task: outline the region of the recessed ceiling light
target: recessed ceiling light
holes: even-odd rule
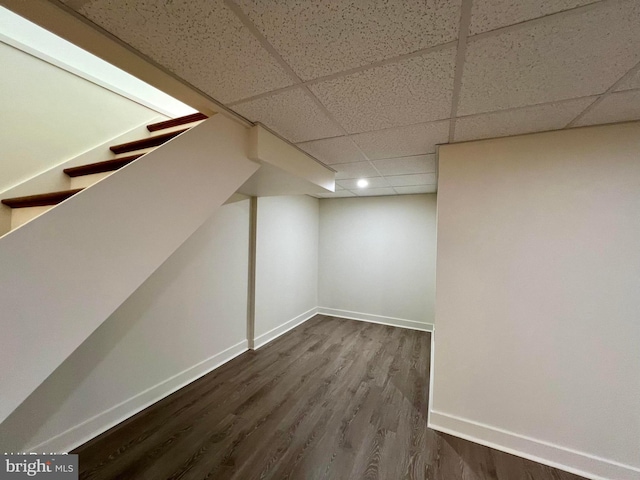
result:
[[[360,188],[364,188],[368,186],[369,182],[365,179],[359,179],[357,182],[357,186]]]

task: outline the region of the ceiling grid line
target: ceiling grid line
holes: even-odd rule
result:
[[[449,142],[453,142],[455,133],[456,119],[465,61],[466,57],[467,38],[471,21],[472,0],[463,0],[461,8],[459,33],[454,74],[454,79],[451,106],[451,110],[449,122]]]
[[[259,0],[193,0],[188,2],[135,0],[37,0],[50,3],[118,41],[125,48],[219,104],[219,108],[250,127],[253,120],[336,171],[339,191],[326,196],[405,194],[437,190],[438,148],[442,144],[518,135],[582,126],[640,120],[640,3],[636,0],[571,0],[516,2],[509,0],[404,0],[400,2],[364,2],[348,0],[339,3]],[[369,178],[367,192],[356,187],[357,178]]]
[[[298,79],[294,84],[233,101],[225,105],[229,107],[278,94],[304,86],[312,85],[354,74],[363,71],[399,62],[403,60],[439,51],[450,47],[459,44],[459,39],[418,50],[408,53],[395,56],[382,60],[357,67],[303,81],[280,56],[272,45],[265,39],[266,44],[262,42],[263,36],[252,23],[232,0],[224,0],[246,26],[245,20],[250,23],[250,30],[268,49],[277,59],[282,60],[281,64]],[[465,48],[467,43],[498,35],[522,28],[531,26],[549,19],[551,17],[558,17],[581,13],[599,6],[613,0],[601,0],[594,3],[584,5],[538,17],[473,35],[467,35],[465,39]],[[471,8],[470,6],[467,25],[467,34],[471,16]],[[459,30],[462,31],[462,24]]]
[[[268,53],[272,55],[280,65],[294,81],[294,86],[303,82],[297,74],[265,37],[236,3],[231,0],[223,0],[224,4],[231,10],[240,21],[258,41]]]
[[[91,28],[129,52],[142,59],[154,68],[160,71],[165,75],[180,83],[202,97],[215,106],[215,110],[225,116],[246,126],[252,125],[252,122],[209,94],[183,78],[145,53],[129,44],[124,40],[91,19],[81,14],[72,8],[70,2],[64,3],[60,0],[47,0],[57,8],[69,15],[74,19]],[[82,46],[85,50],[106,61],[99,53],[92,52],[88,46]],[[73,43],[72,39],[65,38],[62,32],[51,32]],[[149,84],[153,85],[152,81],[146,80]],[[86,0],[86,4],[92,0]],[[138,78],[145,80],[143,77]]]
[[[327,75],[304,81],[288,86],[255,95],[228,103],[227,106],[232,106],[251,101],[266,97],[304,86],[308,86],[323,82],[340,78],[364,71],[391,64],[400,62],[404,60],[440,51],[458,44],[456,40],[408,53],[392,57],[379,61]]]
[[[444,143],[505,136],[560,129],[580,111],[587,112],[597,104],[617,87],[611,84],[636,60],[632,33],[640,13],[631,0],[604,0],[585,4],[588,0],[560,2],[556,5],[516,5],[511,16],[498,11],[507,0],[469,0],[458,1],[455,13],[450,8],[446,17],[452,26],[456,17],[457,39],[438,37],[440,44],[398,55],[402,50],[383,47],[367,60],[384,59],[355,67],[337,51],[335,61],[325,53],[316,56],[313,50],[345,29],[365,29],[363,38],[377,30],[383,35],[387,26],[399,27],[417,1],[395,9],[385,18],[379,17],[371,24],[368,7],[358,7],[360,18],[344,17],[338,8],[326,16],[306,16],[311,11],[273,10],[261,0],[228,0],[237,2],[257,26],[301,73],[300,83],[236,100],[228,105],[241,105],[240,112],[254,112],[259,119],[272,106],[277,107],[279,116],[289,112],[302,118],[300,100],[303,96],[313,100],[316,118],[310,119],[298,130],[270,115],[279,129],[295,132],[296,144],[335,167],[346,181],[340,183],[345,195],[356,193],[354,176],[363,173],[379,178],[369,184],[375,194],[386,194],[377,186],[390,185],[387,193],[408,193],[411,189],[392,187],[419,181],[421,185],[432,182],[433,176],[411,177],[411,170],[434,168],[426,160],[436,144],[436,182],[437,178],[437,146]],[[449,104],[443,112],[438,84],[413,80],[437,71],[448,72],[447,84]],[[448,62],[426,67],[418,57],[450,47]],[[381,159],[421,157],[421,163],[376,163]],[[607,19],[624,29],[610,33],[601,27],[600,19]],[[602,65],[603,74],[585,77],[585,69]],[[292,36],[292,32],[301,32],[300,28],[316,32],[308,37]],[[255,103],[251,102],[294,90],[299,92]],[[584,68],[575,69],[575,60],[584,57],[587,61]],[[416,91],[433,91],[431,97],[415,98]],[[339,129],[333,132],[321,129],[328,121]],[[368,120],[353,124],[358,117],[348,112],[358,112]],[[425,9],[430,19],[440,20],[437,13]],[[294,29],[289,29],[286,22],[303,22]],[[408,113],[402,117],[396,112],[406,105]],[[318,68],[314,63],[323,59],[327,68]],[[424,45],[417,42],[404,45],[408,49]],[[638,79],[631,78],[627,87],[634,88]],[[423,27],[434,29],[436,25],[428,20]],[[412,108],[423,109],[422,115],[413,114]],[[353,49],[360,51],[364,44],[356,43]],[[304,71],[313,71],[320,75],[304,75]]]
[[[619,85],[637,73],[640,69],[640,61],[636,65],[629,70],[623,75],[612,85],[604,92],[592,103],[588,106],[563,128],[570,128],[591,111],[597,107],[606,97],[615,92]]]
[[[543,23],[552,18],[559,18],[572,16],[576,14],[580,14],[593,9],[596,9],[603,5],[618,0],[600,0],[593,3],[582,5],[568,9],[546,14],[535,18],[529,19],[513,24],[500,27],[494,29],[471,35],[468,37],[468,41],[472,42],[522,29],[530,27],[539,23]]]
[[[337,171],[339,191],[327,196],[404,194],[435,191],[438,173],[437,152],[441,144],[540,132],[599,122],[608,123],[640,119],[640,38],[635,34],[640,26],[640,4],[635,0],[572,0],[517,2],[510,0],[409,0],[377,3],[346,0],[335,5],[322,2],[251,0],[196,0],[155,5],[147,0],[62,0],[66,5],[158,63],[223,102],[249,120],[258,122]],[[356,187],[356,178],[369,178],[368,192]]]
[[[239,19],[248,30],[260,43],[276,60],[282,67],[296,82],[295,87],[300,87],[305,93],[321,110],[334,125],[349,138],[349,133],[334,117],[331,113],[302,80],[275,48],[257,28],[250,19],[240,8],[237,4],[231,0],[223,0],[225,4]],[[369,164],[397,195],[396,190],[380,172],[369,158],[360,148],[355,141],[351,139],[355,147],[360,150]]]
[[[303,83],[302,80],[292,68],[261,32],[257,28],[246,14],[231,0],[223,0],[228,7],[240,20],[243,24],[260,43],[276,60],[281,66],[296,82],[291,88],[301,88],[310,99],[327,115],[330,120],[344,135],[349,135],[345,128],[332,117],[327,109]],[[273,94],[273,91],[265,93]],[[234,104],[240,103],[238,102],[231,102]]]
[[[229,107],[233,107],[244,103],[253,101],[279,94],[289,91],[297,89],[304,85],[301,81],[300,83],[295,83],[291,85],[284,87],[272,90],[234,101],[226,104]]]
[[[596,94],[594,95],[587,95],[579,97],[574,97],[562,100],[545,102],[522,106],[471,114],[454,117],[449,116],[445,118],[424,122],[419,122],[407,124],[400,127],[387,127],[380,129],[362,131],[357,133],[358,134],[381,132],[407,127],[423,125],[446,120],[451,120],[452,118],[463,119],[479,118],[494,113],[506,113],[519,111],[534,107],[539,107],[557,104],[563,104],[572,102],[577,100],[600,96],[604,94]],[[315,142],[321,140],[326,140],[350,137],[355,134],[348,134],[340,135],[296,142],[295,145],[302,146],[305,144]],[[396,157],[389,158],[396,158],[411,157],[416,155],[404,155]],[[339,162],[342,163],[354,163],[352,162]],[[628,91],[638,90],[636,89],[630,89]]]
[[[362,149],[352,137],[350,134],[348,137],[351,142],[355,147],[366,159],[373,169],[377,172],[379,176],[383,178],[390,188],[397,194],[396,189],[390,184],[385,175],[383,175],[375,165],[374,163],[369,157]]]
[[[383,178],[385,182],[387,182],[389,187],[397,194],[397,192],[384,176],[380,172],[371,160],[359,146],[351,137],[348,132],[340,122],[336,120],[332,113],[325,106],[310,89],[307,85],[302,85],[301,89],[302,88],[306,93],[316,104],[325,115],[351,140],[353,144],[360,152],[373,169],[377,172],[379,176]]]
[[[560,100],[554,101],[550,101],[532,104],[523,106],[511,107],[503,109],[488,111],[487,112],[475,113],[464,115],[459,115],[455,118],[462,119],[469,119],[483,116],[494,113],[503,113],[514,112],[534,107],[548,106],[548,105],[569,103],[576,100],[584,99],[592,97],[597,96],[598,95],[587,95]]]

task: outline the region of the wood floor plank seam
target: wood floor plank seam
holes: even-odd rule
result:
[[[256,351],[248,351],[127,420],[75,450],[80,457],[80,479],[185,480],[361,480],[581,480],[578,476],[431,430],[427,426],[431,345],[430,333],[322,315],[318,315]]]

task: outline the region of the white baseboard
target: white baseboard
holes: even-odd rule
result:
[[[68,452],[81,445],[171,394],[196,380],[248,350],[248,343],[246,339],[219,353],[161,382],[107,410],[39,444],[24,450],[32,452]]]
[[[310,319],[318,313],[318,308],[315,307],[299,315],[277,327],[269,331],[254,338],[254,350],[256,350],[292,329]]]
[[[430,422],[430,418],[433,404],[434,380],[435,360],[435,338],[437,334],[435,331],[431,334],[430,357],[429,382],[428,408],[427,416],[427,420],[428,426]]]
[[[325,315],[349,319],[398,327],[429,332],[434,332],[434,324],[418,322],[413,320],[402,319],[358,312],[322,307],[318,307],[318,313]]]
[[[620,463],[543,441],[442,412],[430,410],[428,420],[428,427],[438,431],[458,437],[511,454],[588,478],[595,480],[638,480],[640,476],[640,468]]]

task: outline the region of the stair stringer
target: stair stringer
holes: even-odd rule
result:
[[[148,120],[137,126],[81,153],[73,158],[64,160],[37,174],[1,192],[2,198],[20,197],[30,195],[39,192],[70,190],[72,181],[64,172],[65,168],[73,167],[115,158],[115,154],[110,153],[109,146],[134,140],[150,135],[147,129]],[[4,205],[0,205],[0,238],[11,230],[11,220],[12,212],[10,208]],[[161,121],[167,117],[157,116],[150,121]]]
[[[0,238],[0,402],[0,423],[160,266],[179,246],[260,167],[247,156],[248,131],[245,127],[222,116],[216,115],[62,203],[48,212]]]
[[[116,156],[109,150],[109,146],[135,140],[145,136],[151,136],[146,127],[152,121],[160,121],[166,117],[159,116],[147,121],[143,122],[127,131],[119,134],[97,145],[92,146],[74,157],[60,161],[47,169],[1,192],[3,198],[27,196],[38,192],[57,191],[70,189],[70,178],[65,175],[63,169],[111,159]]]

